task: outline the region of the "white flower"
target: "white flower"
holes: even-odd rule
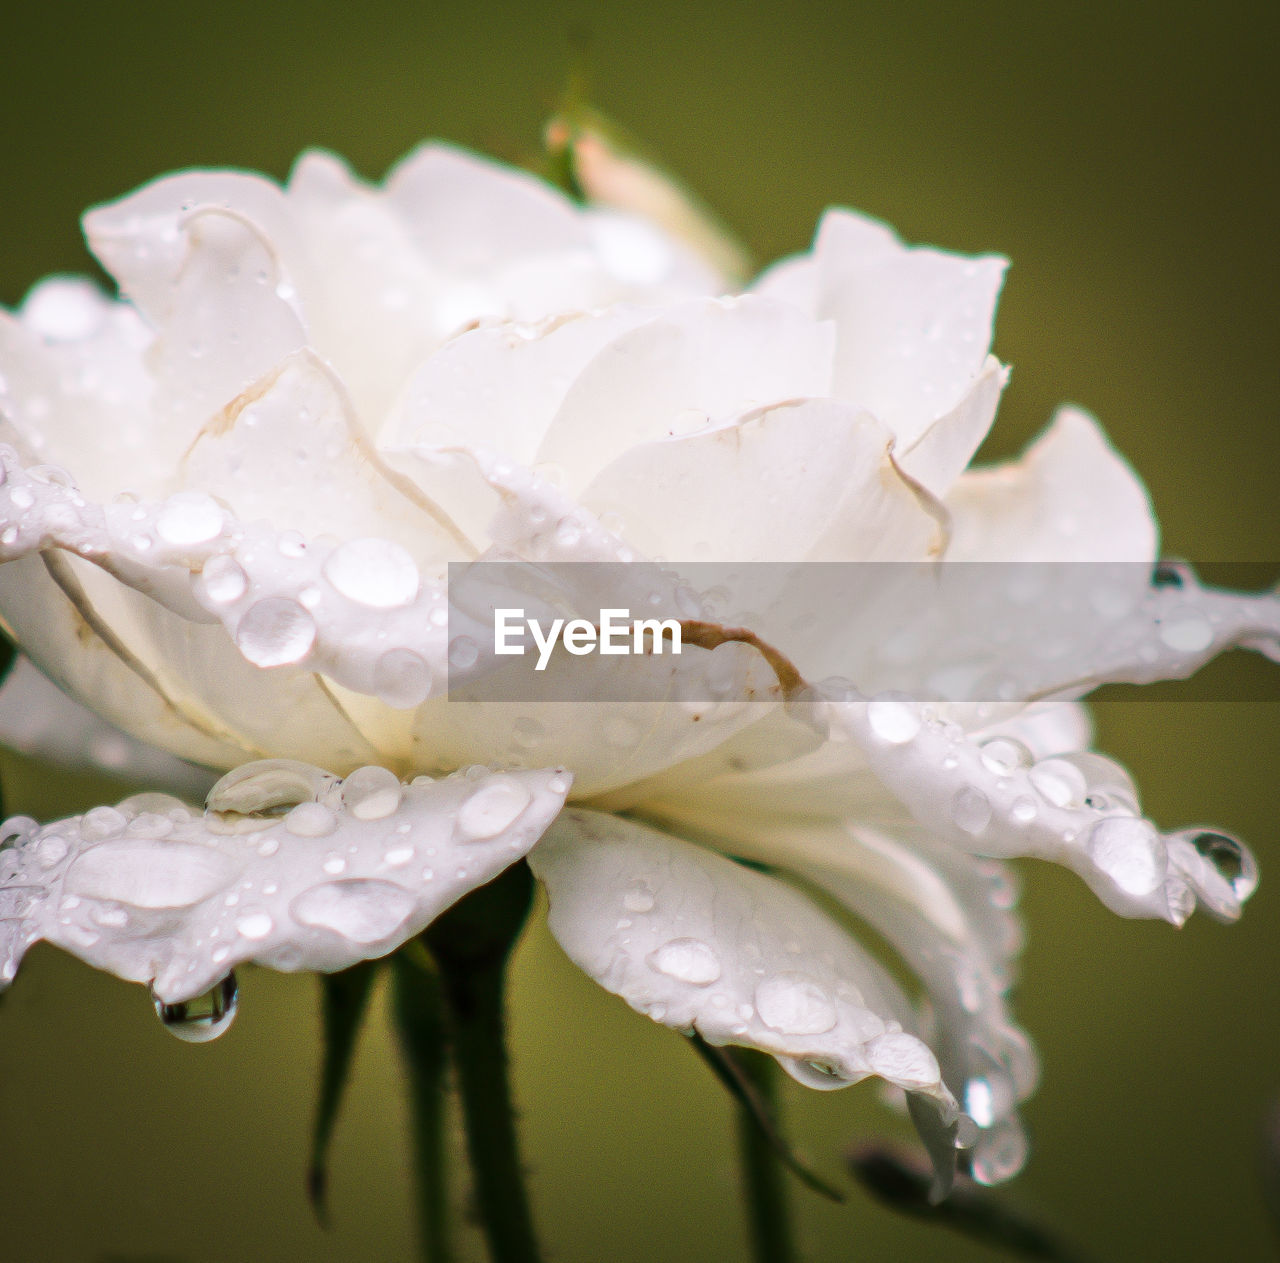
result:
[[[958,1129],[986,1181],[1012,1174],[1024,1157],[1016,1106],[1035,1084],[1035,1058],[1004,1004],[1020,936],[1005,857],[1034,854],[1072,865],[1117,912],[1182,922],[1198,900],[1230,919],[1253,887],[1252,861],[1235,840],[1201,830],[1165,836],[1143,819],[1124,771],[1088,751],[1089,725],[1073,699],[1100,681],[1185,674],[1230,643],[1275,650],[1277,603],[1146,581],[1157,543],[1145,493],[1087,415],[1066,409],[1020,463],[965,472],[993,417],[1006,372],[987,352],[1004,262],[903,246],[885,226],[841,210],[826,215],[811,253],[779,264],[741,294],[666,231],[622,209],[581,208],[527,175],[429,144],[371,189],[328,154],[305,154],[285,187],[234,171],[172,175],[85,217],[90,246],[121,285],[118,302],[80,279],[45,280],[0,327],[4,479],[0,494],[0,615],[25,655],[97,719],[32,722],[45,706],[71,707],[24,664],[0,694],[0,721],[15,744],[95,759],[190,790],[193,764],[224,771],[203,815],[150,795],[44,827],[15,820],[0,859],[0,980],[10,981],[29,943],[44,937],[177,1003],[206,989],[239,961],[329,971],[392,950],[455,900],[525,854],[550,893],[550,926],[574,961],[658,1022],[771,1052],[802,1082],[838,1088],[872,1074],[905,1091],[942,1168]],[[938,592],[911,620],[909,653],[889,632],[900,605],[868,606],[834,638],[766,624],[789,607],[779,597],[750,631],[706,639],[680,668],[696,678],[727,656],[738,673],[724,705],[601,701],[591,667],[568,672],[559,702],[449,702],[446,563],[498,554],[541,565],[578,561],[1130,563],[1110,604],[1081,607],[1079,591],[1019,598],[999,585]],[[916,1003],[810,892],[818,891],[875,927],[921,980]],[[953,698],[998,675],[1000,708],[866,698],[886,686]]]

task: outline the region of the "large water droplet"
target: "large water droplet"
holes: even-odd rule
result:
[[[238,985],[233,971],[202,996],[176,1003],[167,1003],[153,997],[155,1011],[167,1030],[178,1038],[191,1043],[209,1042],[222,1034],[230,1027],[238,1009]]]
[[[992,813],[991,805],[985,794],[971,786],[962,786],[953,797],[951,806],[952,818],[957,828],[970,835],[978,835],[990,824]]]
[[[1170,612],[1162,618],[1159,633],[1161,641],[1169,648],[1182,653],[1194,653],[1206,649],[1212,644],[1214,637],[1212,626],[1206,616],[1199,610],[1189,607]]]
[[[655,897],[647,885],[641,881],[636,881],[629,884],[624,892],[622,902],[626,911],[637,914],[642,914],[651,911],[655,905]]]
[[[306,802],[294,807],[285,818],[285,828],[294,836],[314,838],[326,836],[334,831],[337,825],[337,818],[334,812],[320,803]]]
[[[782,973],[762,980],[755,988],[755,1007],[761,1021],[779,1033],[791,1035],[807,1035],[823,1033],[833,1028],[837,1020],[837,1009],[831,997],[818,983],[802,974]]]
[[[997,775],[1007,775],[1017,770],[1031,765],[1033,758],[1030,750],[1019,740],[1005,736],[998,736],[983,742],[980,747],[980,755],[982,763],[988,770]]]
[[[341,544],[324,562],[323,573],[337,591],[351,600],[368,607],[378,609],[391,609],[411,604],[417,597],[420,586],[420,575],[412,556],[399,544],[380,538],[364,538]]]
[[[497,836],[510,826],[530,802],[531,795],[523,784],[511,777],[497,776],[490,780],[471,795],[459,808],[456,822],[458,835],[467,840],[483,840]]]
[[[234,558],[228,555],[217,555],[206,562],[201,573],[200,584],[208,600],[219,605],[232,604],[243,596],[248,586],[248,576]]]
[[[891,698],[880,698],[868,704],[867,715],[869,725],[874,733],[882,739],[892,744],[903,744],[913,739],[920,730],[922,722],[918,706],[908,701]]]
[[[314,619],[302,606],[291,600],[279,597],[267,597],[251,606],[239,623],[235,635],[237,645],[246,659],[255,665],[266,668],[299,662],[309,653],[316,639],[317,631]]]
[[[87,841],[102,840],[120,833],[126,827],[127,819],[122,813],[112,806],[99,806],[88,811],[81,820],[80,831],[81,837]]]
[[[1032,785],[1050,805],[1062,808],[1077,808],[1083,806],[1087,792],[1087,784],[1084,774],[1074,763],[1062,758],[1048,758],[1037,763],[1030,769],[1029,776]]]
[[[212,848],[163,840],[124,840],[105,842],[84,851],[70,866],[64,879],[64,891],[82,897],[117,902],[141,908],[184,908],[198,903],[224,888],[234,876],[234,868],[229,860]]]
[[[1010,1178],[1020,1170],[1027,1157],[1027,1142],[1022,1127],[1015,1119],[1005,1119],[980,1134],[971,1153],[971,1172],[974,1179],[985,1185],[992,1185]]]
[[[330,930],[355,943],[365,945],[383,940],[397,931],[411,912],[415,901],[410,892],[395,884],[374,879],[355,878],[316,886],[293,899],[290,910],[294,918],[302,925]]]
[[[1258,876],[1256,862],[1252,854],[1244,844],[1233,836],[1212,830],[1193,830],[1183,834],[1201,856],[1205,858],[1228,884],[1239,899],[1247,899],[1256,888]]]
[[[316,801],[334,782],[335,778],[310,764],[288,759],[266,759],[245,764],[225,774],[211,789],[206,797],[206,804],[211,811],[222,813],[231,812],[247,815],[265,812],[275,807]]]
[[[691,985],[704,986],[715,982],[721,975],[720,962],[713,949],[702,941],[692,938],[679,938],[670,941],[652,952],[647,959],[649,964],[655,971]]]
[[[235,924],[237,932],[245,938],[256,941],[267,937],[274,928],[273,919],[267,913],[259,911],[247,913],[238,918]]]
[[[1167,860],[1164,842],[1151,824],[1139,818],[1118,816],[1099,821],[1089,833],[1088,853],[1101,870],[1109,876],[1121,891],[1134,896],[1142,896],[1150,893],[1163,883],[1166,874]]]
[[[209,495],[201,492],[179,492],[165,502],[156,519],[156,532],[161,539],[170,544],[181,547],[207,542],[220,535],[224,524],[223,511]]]
[[[383,653],[375,663],[373,677],[374,691],[381,700],[396,709],[408,709],[420,705],[429,695],[432,682],[430,667],[420,655],[410,649],[396,648]]]
[[[342,798],[347,808],[354,817],[361,820],[374,820],[386,818],[397,811],[402,801],[403,791],[398,777],[388,769],[377,765],[369,765],[357,769],[345,778],[342,784]]]

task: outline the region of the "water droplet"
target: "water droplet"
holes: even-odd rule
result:
[[[1019,1171],[1025,1162],[1027,1151],[1026,1137],[1019,1123],[1012,1119],[1005,1119],[989,1130],[982,1132],[975,1143],[971,1157],[971,1172],[974,1179],[985,1185],[995,1184],[1010,1178]]]
[[[80,830],[81,837],[88,841],[102,840],[120,833],[125,827],[127,823],[126,817],[114,807],[100,806],[92,809],[85,814],[81,821]]]
[[[623,895],[623,906],[629,913],[642,914],[651,911],[655,905],[655,899],[653,893],[643,882],[636,881],[629,884]]]
[[[206,562],[201,573],[200,584],[207,599],[218,605],[232,604],[243,596],[249,586],[246,573],[233,557],[223,554],[211,558]]]
[[[1206,649],[1213,643],[1214,635],[1212,627],[1207,618],[1202,612],[1192,607],[1171,612],[1162,618],[1159,633],[1161,641],[1169,648],[1181,653],[1194,653]]]
[[[910,741],[918,734],[922,724],[919,707],[908,701],[889,698],[881,698],[869,703],[867,711],[868,722],[873,732],[882,739],[892,744],[903,744]]]
[[[448,650],[448,660],[451,667],[461,670],[465,670],[476,664],[479,653],[477,644],[473,639],[467,636],[457,636],[450,642]]]
[[[420,705],[430,694],[432,679],[430,668],[424,659],[414,651],[403,648],[396,648],[383,653],[374,664],[373,683],[375,694],[388,705],[398,709],[408,709]]]
[[[337,876],[344,872],[347,866],[345,859],[340,856],[332,856],[325,860],[322,866],[323,871],[330,875]]]
[[[1088,837],[1088,853],[1101,870],[1108,875],[1120,890],[1135,897],[1149,894],[1163,883],[1166,874],[1167,860],[1164,842],[1151,824],[1138,817],[1108,817],[1095,824]]]
[[[299,924],[332,931],[354,943],[365,945],[381,941],[396,932],[413,910],[415,900],[408,891],[393,883],[372,879],[355,878],[319,885],[304,892],[293,900],[290,911]]]
[[[988,770],[997,775],[1007,775],[1022,768],[1029,767],[1034,759],[1031,752],[1021,741],[1005,736],[997,736],[981,743],[980,750],[981,761]]]
[[[982,832],[990,822],[992,813],[991,805],[985,794],[971,786],[964,786],[955,793],[951,807],[953,821],[960,830],[971,835],[976,835]]]
[[[995,1120],[994,1099],[991,1084],[984,1078],[976,1077],[968,1080],[964,1090],[964,1110],[980,1128],[990,1127]]]
[[[1015,799],[1011,805],[1010,812],[1012,818],[1016,823],[1027,824],[1034,820],[1038,812],[1036,804],[1030,797],[1023,796]]]
[[[334,831],[337,825],[337,818],[334,812],[320,803],[304,802],[294,807],[285,818],[285,828],[295,836],[312,838],[326,836]]]
[[[1053,806],[1064,808],[1077,808],[1083,805],[1087,792],[1087,783],[1083,772],[1073,763],[1063,758],[1048,758],[1037,763],[1030,769],[1029,776],[1032,785],[1043,798]]]
[[[1194,830],[1185,834],[1198,853],[1208,861],[1219,875],[1228,883],[1237,897],[1242,900],[1247,899],[1256,887],[1258,878],[1256,861],[1246,846],[1233,836],[1212,830]]]
[[[414,858],[415,850],[412,846],[401,846],[389,849],[384,856],[384,862],[389,867],[401,867],[409,862]]]
[[[465,839],[483,840],[497,836],[511,825],[530,802],[531,794],[521,782],[506,776],[495,776],[473,793],[459,808],[456,821],[458,834]]]
[[[179,492],[168,499],[158,513],[156,521],[156,533],[165,542],[179,547],[203,543],[215,538],[221,533],[224,523],[223,511],[209,495],[201,492]]]
[[[294,601],[279,597],[268,597],[252,605],[240,621],[235,634],[236,643],[244,657],[254,665],[265,668],[296,663],[305,658],[315,642],[317,631],[315,621],[307,611]]]
[[[228,1029],[235,1017],[238,1006],[238,987],[234,973],[229,974],[204,995],[182,1002],[166,1003],[153,996],[155,1011],[167,1030],[178,1038],[191,1043],[203,1043],[215,1039]]]
[[[369,765],[357,769],[348,775],[342,783],[342,798],[347,808],[356,819],[367,820],[383,819],[393,814],[399,809],[404,793],[398,777],[388,769],[377,765]]]
[[[274,923],[270,915],[264,912],[252,912],[241,916],[235,923],[237,932],[245,938],[256,941],[267,937],[274,928]]]
[[[399,544],[380,538],[365,538],[343,543],[325,560],[323,574],[337,591],[356,603],[375,609],[394,609],[411,604],[417,597],[420,587],[420,574],[412,556]]]
[[[153,909],[189,907],[224,889],[235,874],[231,862],[212,848],[170,841],[126,840],[107,841],[82,852],[65,873],[64,888],[68,894]]]
[[[1153,570],[1151,582],[1153,587],[1165,589],[1181,589],[1191,586],[1194,582],[1194,573],[1188,563],[1169,560],[1165,560],[1158,563]]]
[[[715,982],[722,974],[719,960],[712,948],[702,941],[692,938],[679,938],[670,941],[653,951],[647,958],[650,967],[657,972],[691,985],[704,986]]]
[[[837,1021],[837,1008],[828,993],[812,979],[797,973],[781,973],[763,980],[755,988],[755,1007],[761,1022],[780,1033],[791,1035],[809,1035],[823,1033],[832,1029]]]

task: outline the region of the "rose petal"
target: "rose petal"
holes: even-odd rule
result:
[[[174,1004],[203,993],[240,963],[251,960],[277,969],[335,971],[394,950],[469,891],[487,882],[526,853],[559,810],[571,778],[561,770],[497,774],[478,768],[435,782],[420,778],[405,786],[383,768],[364,768],[340,782],[317,769],[281,802],[277,761],[243,767],[236,774],[239,812],[193,814],[176,799],[151,794],[32,830],[16,822],[17,846],[5,852],[0,875],[0,985],[11,981],[26,949],[42,938],[127,980],[150,983],[157,1000]],[[263,814],[249,813],[255,779],[262,783]]]

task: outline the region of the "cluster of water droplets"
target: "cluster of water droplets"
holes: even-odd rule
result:
[[[336,970],[392,950],[469,890],[483,884],[528,851],[563,804],[570,778],[560,770],[499,773],[477,767],[437,780],[421,776],[406,784],[384,767],[366,766],[341,779],[308,765],[285,760],[268,760],[239,767],[214,786],[203,813],[165,795],[144,794],[42,827],[20,816],[4,824],[0,854],[0,985],[11,983],[25,950],[41,938],[63,947],[91,964],[151,987],[159,1015],[174,1032],[188,1039],[210,1039],[228,1025],[235,1010],[234,967],[247,960],[284,970]]]
[[[1181,925],[1199,902],[1219,918],[1234,919],[1256,885],[1256,865],[1242,842],[1217,830],[1193,829],[1165,835],[1141,814],[1136,789],[1123,767],[1094,752],[1070,752],[1037,759],[1022,742],[1008,735],[969,736],[959,725],[940,717],[939,708],[896,695],[866,701],[847,685],[836,683],[819,690],[827,700],[809,715],[839,738],[860,742],[876,774],[924,826],[975,854],[1004,857],[1028,855],[1052,859],[1075,868],[1111,908],[1124,915],[1158,917]]]

